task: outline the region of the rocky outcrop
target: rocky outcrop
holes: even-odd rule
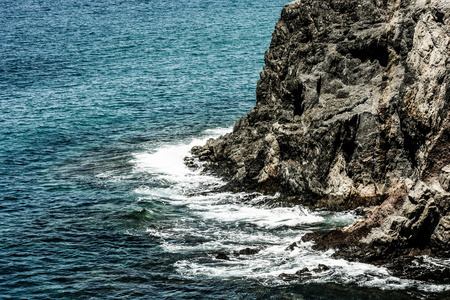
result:
[[[367,213],[367,215],[350,226],[340,230],[335,230],[325,233],[310,233],[303,236],[303,241],[315,240],[314,248],[318,250],[324,250],[332,248],[338,249],[335,255],[349,259],[370,262],[386,262],[394,258],[403,257],[403,258],[423,254],[450,257],[450,232],[449,221],[450,211],[449,207],[450,201],[448,194],[420,182],[415,187],[407,186],[412,183],[407,181],[389,196],[387,200]]]
[[[281,199],[316,207],[340,209],[379,205],[366,218],[346,229],[322,235],[308,236],[316,239],[318,248],[341,247],[341,254],[362,252],[374,245],[384,254],[401,255],[414,249],[435,249],[440,253],[448,253],[450,223],[448,194],[450,183],[450,71],[450,2],[435,0],[332,0],[328,1],[300,0],[285,5],[275,28],[270,48],[265,55],[265,65],[256,89],[257,102],[254,109],[237,121],[231,133],[214,140],[209,140],[205,146],[193,147],[192,152],[204,162],[207,169],[229,180],[227,188],[233,190],[257,191],[267,194],[279,193]],[[369,251],[371,260],[377,259],[377,253]]]

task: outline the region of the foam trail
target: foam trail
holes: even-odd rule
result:
[[[203,211],[199,204],[190,205],[190,207],[198,211],[198,214],[202,216],[205,219],[217,219],[226,222],[242,222],[251,223],[260,227],[271,228],[275,228],[283,226],[295,226],[307,223],[317,223],[324,220],[321,216],[309,213],[299,207],[287,208],[282,207],[278,208],[271,208],[248,206],[236,203],[237,204],[219,205],[213,206]]]
[[[190,173],[189,169],[182,163],[183,159],[186,155],[188,153],[189,145],[182,146],[176,145],[171,145],[157,150],[153,153],[145,153],[135,154],[135,158],[140,169],[153,173],[157,173],[166,174],[172,177],[175,182],[179,177],[183,177]]]
[[[209,138],[216,138],[231,131],[231,128],[219,128],[205,131],[203,138],[195,139],[192,140],[188,143],[168,144],[149,152],[135,153],[133,162],[137,170],[158,175],[165,179],[176,183],[186,181],[187,176],[199,175],[198,172],[192,172],[184,163],[184,158],[190,155],[190,149],[195,146],[204,145]]]
[[[425,291],[448,290],[450,286],[426,284],[417,281],[401,279],[390,275],[387,268],[337,259],[332,256],[334,251],[318,252],[312,249],[312,242],[302,242],[301,238],[304,234],[324,227],[329,228],[343,227],[354,222],[359,217],[351,212],[332,213],[324,211],[311,211],[301,206],[287,207],[271,207],[263,203],[270,203],[271,197],[244,193],[213,192],[211,188],[225,184],[218,178],[203,174],[199,170],[193,171],[185,166],[184,159],[194,145],[204,145],[209,138],[225,134],[231,130],[229,127],[205,131],[201,138],[178,144],[168,144],[134,155],[135,172],[151,173],[152,180],[159,180],[168,184],[142,186],[134,191],[140,195],[137,201],[152,203],[156,202],[180,208],[183,214],[164,227],[148,228],[146,233],[160,240],[162,249],[168,253],[176,253],[182,257],[173,265],[181,276],[187,278],[207,277],[226,278],[251,278],[263,281],[270,285],[290,284],[280,278],[280,274],[294,274],[299,270],[306,268],[314,271],[320,264],[325,265],[330,269],[316,273],[312,272],[309,277],[300,279],[304,282],[324,283],[329,282],[387,289],[398,289],[417,288]],[[250,254],[242,255],[238,253],[244,249],[250,249]],[[217,253],[225,254],[228,260],[218,259]],[[442,262],[430,260],[430,263],[438,264]]]

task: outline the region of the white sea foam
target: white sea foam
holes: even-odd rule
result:
[[[325,252],[312,250],[313,242],[302,242],[301,238],[305,233],[325,227],[329,228],[345,226],[354,222],[358,218],[353,212],[332,213],[324,211],[311,211],[301,206],[287,207],[271,207],[263,203],[270,203],[270,197],[250,195],[242,193],[210,192],[211,187],[217,187],[224,184],[220,179],[191,170],[185,166],[184,159],[193,145],[202,145],[210,138],[225,134],[230,131],[230,127],[206,131],[202,138],[189,141],[185,143],[161,145],[146,152],[136,153],[133,161],[136,172],[142,172],[151,175],[152,181],[162,183],[158,185],[148,183],[136,189],[138,202],[159,202],[165,205],[181,207],[186,210],[185,216],[176,218],[169,226],[146,229],[148,234],[160,239],[162,249],[169,253],[177,253],[183,256],[174,266],[180,275],[187,278],[204,277],[229,278],[256,278],[268,284],[290,284],[280,278],[280,274],[294,274],[305,267],[312,271],[322,263],[330,268],[320,272],[311,271],[311,276],[302,278],[303,282],[333,282],[385,289],[398,289],[415,288],[427,291],[442,291],[450,289],[450,285],[439,285],[425,284],[418,281],[402,279],[392,276],[386,268],[333,258],[333,249]],[[425,258],[426,262],[434,265],[447,264],[450,262]],[[240,255],[239,251],[248,248],[255,250],[252,255]],[[228,260],[219,259],[218,253],[226,254]]]
[[[183,162],[184,157],[187,155],[191,145],[168,145],[148,153],[147,152],[135,154],[135,164],[139,169],[141,171],[146,171],[155,174],[160,174],[164,178],[169,179],[174,182],[181,180],[191,172],[185,165]]]
[[[271,208],[247,206],[238,203],[225,205],[210,205],[207,209],[199,203],[196,203],[189,206],[205,219],[216,219],[225,222],[244,222],[254,224],[260,227],[271,228],[275,228],[283,226],[289,226],[291,227],[307,223],[317,223],[323,220],[323,218],[314,214],[305,212],[305,210],[300,207],[284,208],[285,207]]]
[[[184,143],[172,144],[163,145],[155,149],[151,149],[147,152],[135,153],[133,162],[136,171],[149,173],[169,182],[177,184],[178,189],[181,184],[196,184],[215,180],[210,176],[201,175],[200,172],[194,172],[187,167],[184,162],[184,158],[190,155],[190,149],[195,146],[204,145],[209,138],[215,138],[226,133],[231,131],[231,128],[218,128],[218,129],[206,131],[202,138],[193,139]]]

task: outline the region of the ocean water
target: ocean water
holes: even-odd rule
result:
[[[309,210],[303,207],[282,207],[274,205],[273,199],[256,194],[216,192],[216,188],[224,184],[221,179],[186,168],[182,162],[191,147],[230,131],[234,121],[254,107],[256,83],[264,63],[264,52],[269,46],[272,31],[285,1],[153,0],[0,0],[0,299],[450,299],[450,286],[395,277],[386,268],[331,258],[333,251],[317,252],[311,249],[311,244],[299,242],[302,235],[313,230],[325,230],[345,226],[358,219],[354,212],[333,213]],[[286,276],[304,268],[315,269],[322,264],[330,268],[299,279]],[[423,262],[436,267],[450,262],[425,257]]]

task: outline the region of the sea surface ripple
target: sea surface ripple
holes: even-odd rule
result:
[[[229,132],[235,121],[254,106],[256,84],[264,63],[264,53],[269,47],[272,31],[285,1],[154,0],[0,0],[0,299],[339,299],[442,299],[450,297],[448,286],[393,277],[385,268],[333,259],[332,252],[315,252],[308,243],[298,242],[304,233],[314,230],[326,230],[348,225],[358,217],[353,212],[331,213],[325,211],[313,212],[303,207],[275,207],[270,198],[255,194],[235,194],[216,191],[223,183],[220,179],[186,168],[182,162],[192,145],[200,145],[210,138]],[[292,274],[303,268],[315,269],[321,263],[331,268],[303,280],[282,280],[281,274]],[[436,265],[449,262],[426,259],[428,263]]]

